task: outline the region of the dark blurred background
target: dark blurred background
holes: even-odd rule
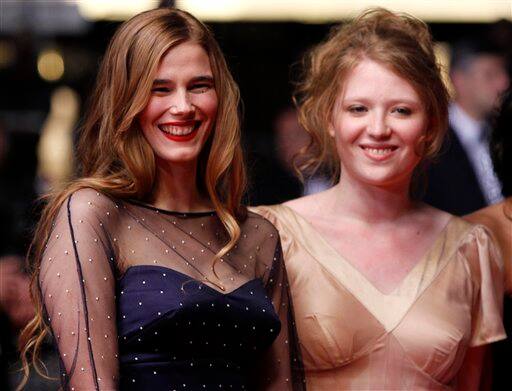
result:
[[[1,348],[0,389],[6,390],[18,375],[6,375],[16,362],[15,335],[32,315],[28,299],[28,278],[23,272],[22,263],[39,211],[37,197],[70,178],[74,170],[73,147],[76,131],[102,55],[111,36],[122,20],[140,11],[158,6],[159,1],[16,1],[0,0],[0,324]],[[195,14],[212,28],[224,52],[242,93],[244,113],[243,122],[244,147],[247,153],[251,184],[248,200],[251,204],[273,204],[325,188],[328,182],[321,175],[307,182],[305,190],[294,177],[291,161],[295,152],[308,141],[297,122],[291,99],[293,80],[297,79],[299,58],[307,49],[324,38],[332,25],[350,19],[367,3],[363,2],[355,9],[348,8],[347,2],[309,1],[244,1],[220,0],[216,1],[178,1],[178,6]],[[473,1],[451,2],[464,9],[456,9],[445,1],[425,1],[414,15],[428,21],[438,46],[439,59],[448,67],[450,45],[468,37],[477,37],[493,44],[510,61],[512,36],[511,1]],[[55,384],[34,381],[33,389],[53,389]],[[371,5],[388,5],[392,3],[375,1]],[[173,1],[162,1],[160,5],[169,6]],[[393,8],[399,12],[412,10]]]

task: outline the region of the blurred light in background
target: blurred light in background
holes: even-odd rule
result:
[[[0,40],[0,69],[7,68],[15,63],[16,59],[16,48],[14,43],[4,40]]]
[[[48,188],[54,188],[60,186],[71,177],[74,168],[73,149],[73,131],[78,119],[80,103],[79,95],[69,87],[59,87],[53,91],[51,96],[50,111],[43,125],[38,147],[38,173]]]
[[[75,0],[80,14],[86,19],[91,20],[125,20],[138,13],[157,7],[159,4],[159,0]]]
[[[364,9],[378,6],[388,8],[395,11],[406,12],[429,22],[490,22],[499,19],[512,19],[512,0],[466,0],[462,1],[446,0],[362,0],[355,1],[337,0],[198,0],[176,0],[176,6],[190,12],[200,19],[210,21],[221,21],[252,20],[257,21],[270,20],[281,21],[285,20],[293,21],[323,23],[352,18]]]
[[[45,49],[39,53],[37,61],[37,69],[39,74],[41,78],[47,81],[57,81],[63,76],[64,72],[64,60],[62,54],[58,50],[54,49]]]

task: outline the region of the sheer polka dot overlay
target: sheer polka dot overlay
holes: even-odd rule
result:
[[[236,246],[214,264],[214,255],[228,242],[228,235],[215,212],[181,213],[161,210],[133,201],[114,200],[91,189],[83,189],[73,194],[62,207],[57,217],[41,262],[40,284],[48,323],[51,327],[62,363],[61,378],[64,389],[139,389],[149,385],[168,389],[230,389],[242,389],[256,385],[263,389],[303,389],[303,375],[278,233],[267,220],[251,212],[241,224],[242,234]]]

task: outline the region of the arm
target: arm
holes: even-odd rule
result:
[[[266,282],[266,290],[279,317],[281,324],[281,329],[280,333],[270,349],[262,360],[265,367],[262,373],[262,378],[267,380],[259,389],[266,390],[274,390],[278,391],[285,390],[305,390],[306,386],[297,332],[294,320],[293,306],[287,278],[286,270],[282,254],[281,244],[278,238],[273,257],[273,261]]]
[[[115,282],[112,264],[113,256],[104,222],[103,205],[105,197],[96,197],[96,193],[86,189],[75,193],[64,203],[59,212],[41,262],[39,282],[48,323],[51,328],[61,361],[61,381],[64,389],[77,390],[111,390],[117,388],[118,374],[118,366],[115,294]]]
[[[504,279],[501,255],[488,231],[483,226],[477,226],[473,230],[468,239],[461,248],[460,252],[466,260],[474,288],[472,312],[472,333],[468,349],[458,376],[458,390],[478,390],[487,388],[491,378],[485,361],[489,352],[488,345],[506,337],[502,322],[503,300],[504,292],[503,287]]]

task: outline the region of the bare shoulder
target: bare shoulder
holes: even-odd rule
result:
[[[329,194],[329,190],[321,192],[302,197],[288,201],[282,204],[293,210],[297,213],[303,216],[310,216],[319,214],[320,211],[325,209],[325,203]]]
[[[420,208],[421,214],[433,224],[443,226],[447,224],[451,219],[456,218],[455,216],[449,213],[426,204],[421,204]]]
[[[450,225],[455,222],[459,222],[455,225],[462,227],[460,228],[464,230],[469,228],[470,224],[455,216],[449,213],[423,203],[420,203],[416,209],[416,213],[413,214],[411,223],[427,236],[435,238],[443,232]]]

